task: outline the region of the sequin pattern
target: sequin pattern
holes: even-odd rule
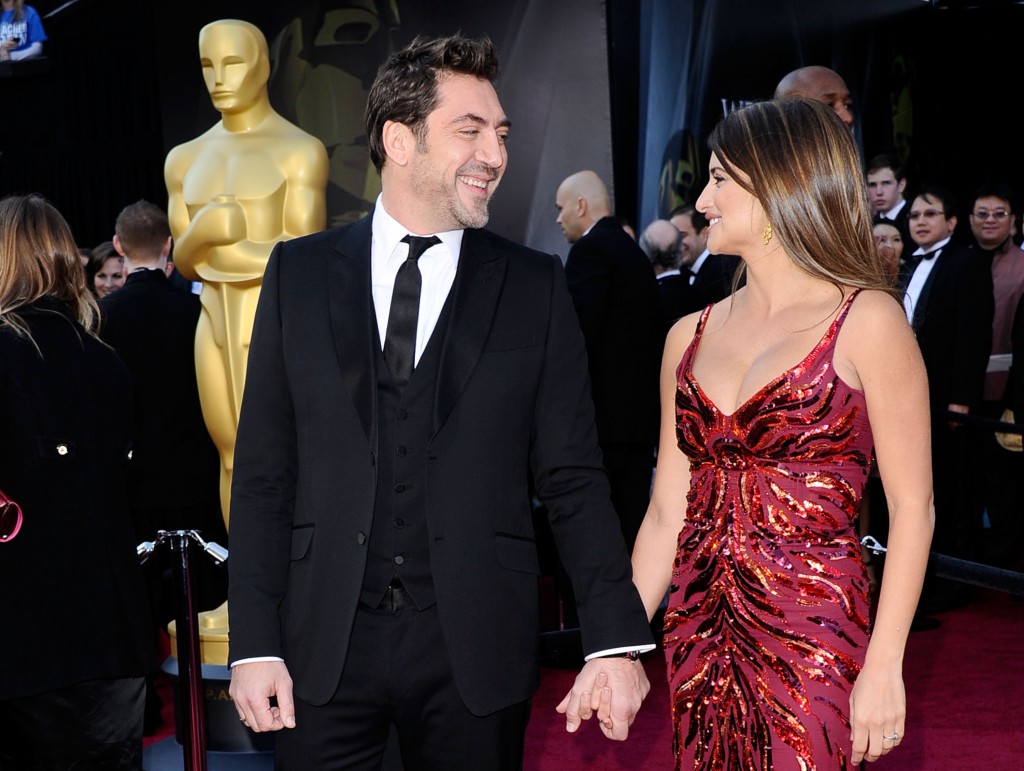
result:
[[[722,414],[693,377],[691,367],[710,309],[705,311],[677,370],[677,445],[689,457],[692,476],[685,524],[680,534],[664,628],[664,643],[671,694],[676,769],[801,770],[849,768],[849,693],[862,664],[868,637],[870,599],[857,536],[857,511],[871,462],[872,441],[863,394],[849,387],[835,372],[832,357],[836,337],[849,308],[850,297],[819,343],[800,364],[773,380],[730,415]]]

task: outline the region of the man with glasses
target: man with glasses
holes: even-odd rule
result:
[[[979,260],[973,252],[951,241],[957,221],[953,196],[941,187],[926,187],[913,199],[908,216],[912,239],[919,248],[913,253],[904,303],[919,343],[928,376],[932,417],[932,440],[935,523],[933,551],[954,557],[972,557],[980,537],[980,514],[973,516],[969,486],[972,462],[967,441],[968,430],[960,421],[950,420],[949,413],[968,414],[980,405],[992,336],[993,300],[991,275],[986,261]],[[953,607],[965,601],[958,584],[941,584],[929,576],[921,601],[921,612],[933,612]]]
[[[1012,334],[1015,312],[1024,290],[1024,252],[1013,240],[1015,220],[1014,193],[1008,185],[1001,183],[985,184],[975,191],[969,221],[975,241],[976,259],[990,263],[994,297],[994,314],[991,355],[980,412],[984,417],[999,419],[1003,413],[1012,345]],[[1019,457],[1001,448],[992,432],[976,432],[979,443],[977,451],[984,460],[983,483],[980,487],[979,506],[984,508],[988,525],[984,529],[985,548],[981,556],[985,562],[1008,568],[1018,553],[1016,545],[1021,529],[1017,507],[1020,489]]]

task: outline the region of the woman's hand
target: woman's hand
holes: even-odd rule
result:
[[[866,664],[855,684],[850,696],[851,736],[853,751],[852,761],[855,766],[863,760],[872,762],[899,746],[904,737],[906,708],[905,691],[901,672],[898,666],[893,672]]]

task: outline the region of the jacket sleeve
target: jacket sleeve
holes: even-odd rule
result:
[[[297,449],[295,417],[283,350],[281,292],[281,243],[273,251],[265,272],[249,352],[246,378],[235,450],[230,512],[230,558],[229,607],[231,632],[229,661],[260,656],[282,656],[282,639],[278,610],[286,591],[297,477]]]
[[[587,368],[586,353],[560,262],[556,258],[552,276],[552,304],[544,366],[534,410],[531,461],[537,494],[547,510],[557,549],[574,588],[580,618],[583,649],[586,654],[619,647],[651,644],[652,636],[643,605],[632,581],[630,561],[618,520],[610,500],[610,490],[599,449]]]

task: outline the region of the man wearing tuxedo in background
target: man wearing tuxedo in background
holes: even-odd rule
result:
[[[639,245],[627,235],[612,215],[608,191],[597,174],[585,169],[566,178],[557,189],[555,204],[559,213],[556,221],[571,245],[566,262],[566,278],[585,341],[600,445],[622,531],[630,551],[648,506],[659,424],[659,372],[664,332],[660,314],[657,283],[652,266]]]
[[[133,452],[129,475],[131,512],[138,541],[155,540],[159,530],[200,530],[208,540],[228,544],[219,498],[219,458],[202,416],[195,366],[195,336],[201,310],[199,297],[172,285],[166,273],[172,238],[166,213],[152,202],[141,200],[124,208],[116,219],[113,246],[123,258],[127,277],[123,287],[100,300],[101,338],[117,352],[132,377],[135,407]],[[162,549],[143,566],[157,636],[161,635],[175,614],[176,583],[172,580],[174,555]],[[226,574],[206,559],[195,565],[196,606],[203,610],[218,606],[227,596]],[[152,675],[147,686],[146,729],[149,734],[160,722],[160,698]]]
[[[711,255],[707,247],[708,222],[705,216],[692,205],[684,204],[673,209],[668,220],[681,232],[683,248],[683,264],[689,267],[691,285],[694,289],[692,303],[687,313],[701,310],[711,303],[720,301],[731,294],[734,274],[740,263],[739,257],[732,255]]]
[[[976,476],[977,470],[967,446],[969,428],[949,418],[948,412],[968,414],[980,406],[991,344],[994,305],[990,263],[951,241],[956,226],[955,203],[951,194],[940,187],[926,187],[912,200],[909,217],[912,238],[919,248],[913,253],[904,302],[907,315],[915,331],[928,376],[932,419],[932,448],[935,519],[934,552],[965,559],[975,557],[980,541],[981,513],[973,504],[969,484]],[[928,576],[920,604],[922,612],[942,611],[964,600],[962,585],[942,582]]]
[[[453,37],[430,41],[420,37],[387,59],[369,93],[366,121],[371,157],[381,174],[382,192],[371,215],[350,225],[278,244],[269,262],[256,317],[236,450],[232,501],[231,690],[240,718],[257,731],[276,730],[278,769],[378,768],[393,724],[406,768],[520,769],[531,695],[538,685],[538,559],[530,505],[534,493],[548,509],[557,547],[577,588],[586,663],[562,705],[569,732],[595,713],[606,736],[623,740],[649,685],[636,655],[654,647],[612,506],[598,448],[583,342],[559,260],[485,232],[489,201],[505,169],[508,122],[493,87],[498,62],[491,42]]]

